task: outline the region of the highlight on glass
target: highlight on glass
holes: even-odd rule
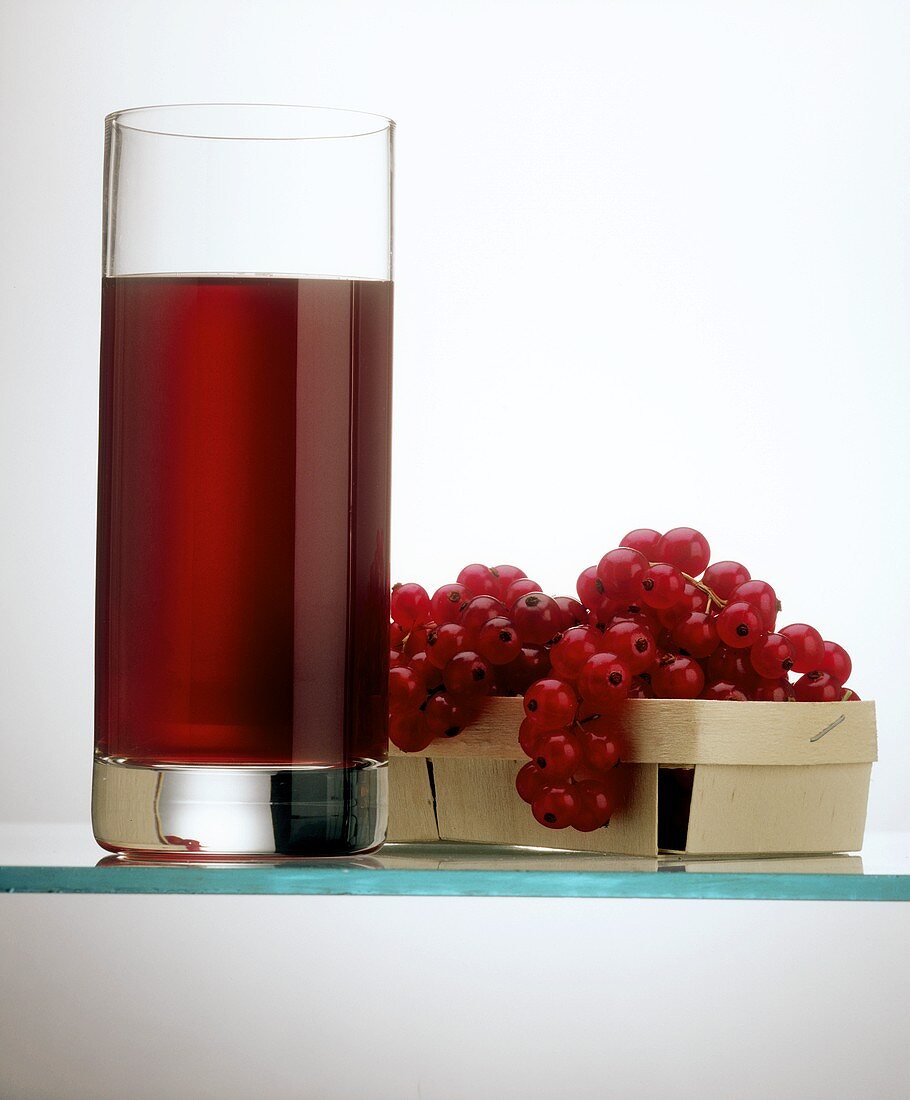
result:
[[[96,708],[93,819],[96,839],[110,851],[141,858],[309,856],[369,851],[383,843],[386,827],[387,702],[392,291],[391,235],[393,123],[385,117],[343,110],[271,105],[180,105],[124,110],[106,118],[105,140],[96,639]]]

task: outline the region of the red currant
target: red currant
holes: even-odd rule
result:
[[[660,661],[651,674],[651,683],[653,691],[658,698],[694,699],[700,694],[704,687],[705,680],[703,670],[697,662],[690,657],[669,655]]]
[[[479,631],[486,622],[494,617],[507,617],[507,608],[498,598],[487,595],[483,595],[472,598],[462,609],[460,620],[465,629],[470,632]]]
[[[411,630],[405,642],[404,649],[405,654],[410,657],[419,652],[425,651],[427,647],[427,642],[429,637],[436,629],[436,624],[431,622],[415,628]]]
[[[669,563],[690,576],[697,577],[707,568],[710,560],[710,549],[707,539],[699,532],[689,527],[679,527],[669,531],[662,536],[657,548],[657,561]]]
[[[761,677],[771,680],[778,680],[789,672],[793,666],[793,647],[787,638],[779,634],[773,633],[765,636],[755,643],[750,651],[750,658],[753,669]]]
[[[709,565],[702,578],[703,583],[712,590],[719,599],[727,601],[735,588],[752,578],[747,568],[736,561],[721,561]]]
[[[861,701],[861,697],[852,689],[846,686],[842,697],[842,701]]]
[[[535,764],[531,762],[526,764],[518,771],[515,782],[515,786],[520,798],[525,802],[529,804],[546,789],[546,780]]]
[[[392,619],[400,625],[404,631],[409,632],[416,626],[422,625],[430,620],[430,598],[426,591],[421,585],[412,583],[398,583],[392,589],[390,605]]]
[[[746,602],[752,605],[759,613],[762,624],[762,632],[774,632],[778,610],[778,601],[775,591],[769,583],[763,581],[750,579],[734,588],[729,598],[730,602]]]
[[[607,629],[603,637],[601,648],[605,651],[615,653],[627,666],[632,675],[637,675],[648,670],[657,658],[657,651],[653,634],[647,627],[633,620],[621,619],[613,622]]]
[[[830,641],[824,641],[824,656],[818,667],[820,671],[827,672],[837,681],[842,684],[846,683],[852,671],[852,661],[846,650],[838,644]]]
[[[843,687],[828,673],[815,670],[809,672],[802,676],[794,683],[793,688],[795,697],[798,702],[832,702],[841,700],[843,693]]]
[[[658,561],[657,552],[658,546],[662,537],[660,532],[652,529],[636,529],[625,535],[620,541],[620,546],[636,550],[643,554],[650,563]]]
[[[430,632],[426,640],[425,649],[428,659],[437,669],[442,670],[456,654],[466,649],[467,643],[467,632],[461,624],[455,623],[446,623]]]
[[[561,629],[564,630],[587,623],[587,614],[583,605],[574,598],[566,596],[559,596],[554,598],[562,613],[562,620]]]
[[[442,684],[441,670],[432,664],[427,653],[423,652],[416,654],[409,659],[408,666],[415,674],[420,689],[425,693],[432,688],[441,688]]]
[[[443,679],[446,690],[452,696],[459,698],[476,698],[489,694],[494,685],[493,673],[489,664],[475,652],[465,651],[456,654],[446,665],[443,671]]]
[[[541,592],[526,594],[519,598],[512,608],[511,617],[524,643],[529,643],[541,645],[551,640],[560,629],[562,616],[561,610],[554,600]]]
[[[754,696],[757,701],[789,702],[795,699],[793,686],[786,677],[778,680],[761,679],[755,689]]]
[[[630,687],[629,699],[647,699],[654,698],[655,696],[650,684],[650,676],[646,679],[640,676],[635,676]]]
[[[548,732],[538,739],[534,761],[548,783],[566,781],[572,777],[582,762],[582,748],[578,737],[569,729],[561,729],[554,732]]]
[[[672,641],[689,656],[696,658],[707,658],[717,649],[719,642],[715,618],[703,612],[694,611],[689,613],[677,623],[671,632]]]
[[[762,636],[762,621],[759,611],[751,604],[744,601],[735,601],[728,604],[717,617],[716,624],[718,636],[724,644],[733,648],[748,648],[755,644]]]
[[[606,773],[618,763],[620,758],[620,749],[618,740],[611,731],[609,720],[601,717],[586,721],[577,727],[577,735],[581,744],[584,762],[591,770],[601,773]]]
[[[409,658],[407,654],[401,651],[394,649],[390,651],[389,658],[389,668],[402,667],[406,666],[409,662]]]
[[[427,748],[434,739],[435,735],[428,725],[425,715],[419,710],[415,712],[405,712],[392,714],[389,723],[389,740],[404,752],[417,752]]]
[[[632,675],[627,665],[617,655],[607,652],[601,652],[591,657],[582,668],[577,681],[578,689],[586,704],[596,707],[610,708],[620,703],[627,698],[631,685]]]
[[[434,736],[456,737],[476,716],[476,710],[468,703],[450,698],[445,692],[438,692],[429,697],[423,707],[427,725]]]
[[[608,824],[614,808],[607,785],[600,780],[588,779],[575,783],[573,789],[578,803],[570,825],[580,832],[591,832]]]
[[[539,724],[534,718],[526,717],[522,722],[519,729],[518,743],[525,755],[532,759],[536,756],[536,746],[540,740],[548,731]]]
[[[574,681],[587,660],[599,651],[602,638],[598,630],[589,626],[574,626],[565,631],[558,642],[549,648],[552,669],[555,675],[565,680]]]
[[[464,586],[470,596],[488,595],[496,596],[498,591],[498,579],[489,567],[485,565],[474,563],[463,568],[459,573],[457,579],[458,583]]]
[[[684,594],[684,580],[680,571],[671,564],[659,563],[650,567],[640,579],[640,597],[646,605],[657,610],[669,608],[679,601]]]
[[[548,678],[538,681],[530,686],[524,697],[524,707],[526,715],[532,718],[544,729],[549,730],[569,726],[575,719],[578,707],[578,698],[570,685],[558,679]]]
[[[511,584],[520,579],[527,579],[526,573],[517,567],[507,564],[493,567],[491,571],[497,580],[497,591],[495,594],[500,600],[504,600]]]
[[[495,671],[497,690],[501,695],[523,695],[532,684],[538,680],[546,677],[550,670],[550,661],[548,649],[543,646],[524,646],[516,659],[503,666],[498,666]]]
[[[521,652],[521,641],[511,620],[501,615],[488,620],[480,629],[476,637],[476,651],[492,665],[504,665],[514,660]]]
[[[389,669],[389,704],[390,710],[397,711],[413,708],[423,695],[417,676],[411,668],[404,666],[399,666]]]
[[[637,550],[620,547],[605,554],[597,567],[597,575],[603,586],[604,594],[612,598],[631,595],[636,589],[646,571],[650,568],[649,560]]]
[[[576,814],[578,805],[578,799],[572,787],[564,786],[544,788],[538,796],[532,801],[532,812],[536,820],[544,826],[555,829],[560,829],[568,827]]]
[[[444,585],[435,591],[431,601],[431,610],[434,621],[438,624],[452,623],[458,621],[462,605],[466,603],[470,598],[466,588],[458,582]]]
[[[793,648],[793,663],[792,670],[798,673],[806,673],[819,670],[825,656],[824,642],[820,634],[815,628],[803,623],[796,623],[781,629],[779,633],[789,640]]]
[[[592,566],[587,568],[579,575],[576,586],[577,593],[580,601],[586,608],[592,609],[597,606],[604,595],[603,585],[597,575],[597,566]]]
[[[742,681],[751,681],[755,676],[748,652],[722,645],[708,657],[706,664],[707,678],[711,680],[735,683]]]
[[[389,638],[390,649],[395,650],[402,649],[407,633],[399,624],[394,621],[390,623]]]
[[[510,584],[505,594],[502,598],[506,607],[512,607],[517,600],[522,596],[536,592],[541,592],[541,587],[536,581],[526,578],[519,578]]]

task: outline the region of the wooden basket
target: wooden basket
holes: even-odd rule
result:
[[[691,855],[829,853],[861,850],[872,764],[878,758],[874,702],[792,703],[670,700],[633,700],[622,711],[623,760],[617,771],[620,805],[608,827],[589,833],[547,829],[537,823],[514,789],[516,771],[526,762],[516,739],[523,712],[521,698],[491,698],[480,720],[453,740],[437,740],[421,753],[405,754],[392,747],[390,754],[390,841],[428,842],[440,840],[517,845],[655,857],[659,851],[676,851]]]

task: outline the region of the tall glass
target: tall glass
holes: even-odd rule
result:
[[[385,840],[386,814],[389,486],[392,297],[391,266],[392,121],[375,115],[298,106],[181,105],[120,111],[106,118],[96,636],[96,718],[93,817],[96,838],[105,849],[135,856],[231,857],[367,852]]]

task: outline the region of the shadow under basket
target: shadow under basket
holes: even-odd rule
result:
[[[608,826],[590,833],[548,829],[538,824],[513,786],[518,769],[527,761],[518,744],[518,729],[524,714],[521,698],[490,698],[479,721],[454,739],[439,739],[418,754],[389,750],[390,842],[454,841],[527,846],[652,857],[662,851],[704,856],[850,852],[862,847],[872,763],[877,759],[875,706],[873,702],[790,703],[683,700],[634,700],[625,704],[617,720],[622,740],[622,761],[615,771],[617,808]]]

